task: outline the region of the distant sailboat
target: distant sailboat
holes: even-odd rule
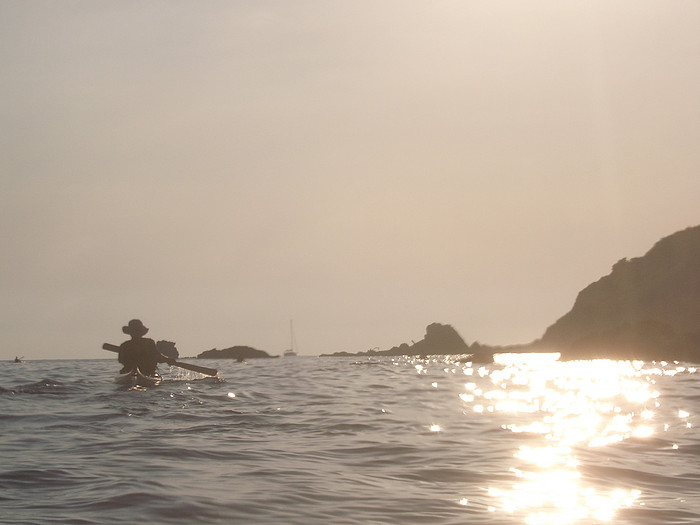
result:
[[[290,348],[284,351],[284,357],[293,357],[298,355],[296,351],[296,343],[293,326],[293,321],[290,321]]]

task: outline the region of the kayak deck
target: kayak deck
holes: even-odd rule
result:
[[[136,369],[128,371],[124,373],[117,373],[114,379],[114,382],[121,385],[132,387],[136,386],[145,387],[154,387],[160,385],[162,378],[158,373],[152,376],[143,375],[137,367]]]

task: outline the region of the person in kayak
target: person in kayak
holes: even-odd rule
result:
[[[126,341],[120,345],[118,360],[123,366],[121,373],[125,373],[136,368],[138,368],[142,374],[149,376],[155,375],[156,370],[158,363],[167,363],[171,365],[175,364],[175,359],[167,357],[158,352],[156,345],[153,339],[143,337],[149,330],[139,319],[132,319],[128,324],[122,328],[123,332],[132,338]]]

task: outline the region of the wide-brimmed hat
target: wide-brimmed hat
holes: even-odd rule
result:
[[[132,319],[128,324],[128,325],[123,327],[122,330],[125,334],[132,335],[145,335],[149,329],[143,325],[143,323],[138,319]]]

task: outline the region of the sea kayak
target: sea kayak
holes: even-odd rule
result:
[[[128,371],[124,373],[117,373],[114,382],[118,384],[130,387],[138,386],[145,387],[154,387],[159,385],[162,381],[162,377],[157,373],[152,376],[143,375],[137,367],[136,369]]]

